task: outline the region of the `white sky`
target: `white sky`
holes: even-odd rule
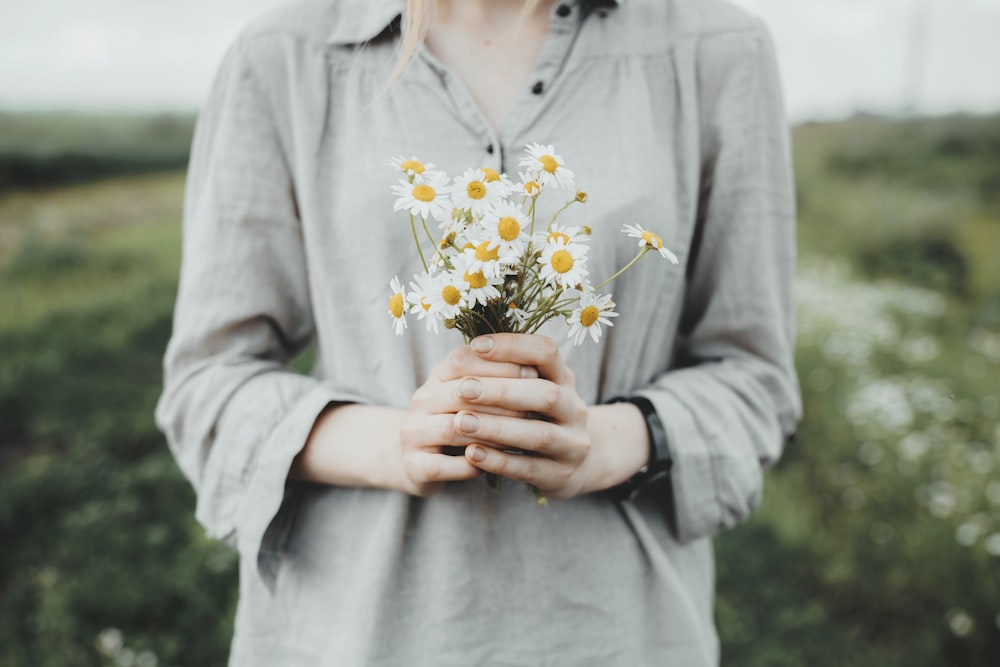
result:
[[[794,120],[835,117],[859,110],[893,113],[912,105],[918,111],[934,113],[960,111],[1000,111],[1000,0],[733,0],[765,19],[774,34],[790,114]],[[282,0],[0,0],[0,108],[190,109],[199,107],[225,48],[249,19]]]

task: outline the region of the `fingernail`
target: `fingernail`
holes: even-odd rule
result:
[[[476,446],[469,446],[467,449],[467,454],[473,461],[477,462],[481,462],[485,460],[486,456],[486,452],[482,447]]]
[[[494,347],[494,340],[488,336],[482,336],[471,340],[470,346],[477,352],[483,353],[490,352]]]
[[[522,366],[520,370],[520,377],[523,379],[533,379],[538,377],[538,372],[536,368],[531,366]]]
[[[480,421],[474,414],[464,414],[459,417],[459,426],[462,431],[469,432],[474,432],[479,429]]]
[[[459,384],[458,391],[459,395],[463,398],[470,399],[474,399],[480,396],[482,390],[480,382],[474,379],[465,379]]]

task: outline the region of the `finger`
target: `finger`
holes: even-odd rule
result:
[[[463,397],[461,379],[447,382],[431,381],[422,386],[416,391],[411,399],[410,408],[412,412],[427,415],[452,414],[469,406],[468,401]],[[501,406],[483,404],[479,409],[484,412],[515,417],[523,417],[524,413]]]
[[[453,428],[457,438],[464,444],[483,444],[495,449],[513,451],[532,455],[577,462],[586,456],[586,443],[573,438],[573,432],[555,424],[538,420],[502,417],[463,411],[453,417]]]
[[[483,357],[467,346],[455,349],[443,360],[435,366],[432,372],[432,377],[444,382],[471,375],[513,378],[538,378],[538,371],[531,365],[524,365],[503,359],[493,360]]]
[[[466,450],[465,458],[479,470],[499,475],[505,478],[522,481],[532,485],[547,495],[558,497],[571,494],[568,489],[572,468],[560,464],[549,458],[511,453],[480,445],[470,445]]]
[[[554,340],[546,336],[534,334],[521,334],[499,333],[477,337],[470,344],[470,349],[483,359],[498,362],[505,362],[524,367],[532,367],[536,369],[540,377],[548,379],[559,384],[575,385],[575,378],[563,359],[558,347]]]
[[[463,408],[479,411],[481,407],[501,408],[518,413],[536,413],[562,423],[586,419],[585,406],[575,392],[567,391],[557,384],[547,380],[514,380],[483,377],[484,378],[464,378],[455,384],[457,393],[464,403]]]
[[[453,456],[425,451],[412,452],[406,458],[405,463],[407,474],[416,486],[425,492],[434,492],[427,486],[452,481],[458,481],[472,479],[480,475],[481,471],[463,456]]]

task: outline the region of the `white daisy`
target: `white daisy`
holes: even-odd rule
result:
[[[456,260],[456,274],[460,273],[465,284],[463,290],[466,294],[470,308],[476,302],[486,306],[490,300],[494,300],[500,297],[498,286],[503,284],[503,276],[490,277],[483,271],[473,269],[475,260],[470,261],[464,254]]]
[[[424,174],[433,170],[434,166],[432,163],[423,163],[414,156],[408,159],[401,156],[397,156],[390,159],[387,163],[388,165],[398,169],[414,180],[422,178]]]
[[[482,221],[491,242],[499,246],[501,254],[513,253],[519,256],[524,250],[529,238],[525,231],[530,222],[521,208],[507,201],[501,201]]]
[[[526,197],[535,197],[541,193],[543,184],[532,173],[519,172],[520,183],[515,186],[515,190],[520,190]]]
[[[638,247],[646,247],[658,251],[661,256],[669,260],[674,264],[678,264],[678,260],[677,256],[666,248],[663,243],[661,237],[650,231],[644,229],[638,225],[624,225],[623,230],[631,237],[639,239]]]
[[[552,223],[546,231],[536,234],[536,241],[540,244],[557,244],[569,246],[584,243],[589,240],[589,235],[584,228],[579,226],[565,225],[557,223]]]
[[[488,238],[477,242],[470,242],[463,250],[466,269],[473,272],[481,272],[491,279],[495,279],[505,275],[507,269],[511,264],[507,258],[511,255],[501,256],[501,248]]]
[[[502,174],[491,168],[484,167],[480,169],[486,182],[494,185],[499,192],[501,198],[506,197],[518,187],[508,178],[506,174]]]
[[[598,342],[602,331],[600,325],[614,326],[609,318],[618,317],[618,313],[613,311],[615,304],[611,299],[611,295],[595,296],[594,292],[584,292],[580,297],[577,307],[566,321],[570,328],[568,335],[573,341],[574,345],[580,345],[588,333],[594,342]]]
[[[567,169],[561,156],[557,155],[553,146],[533,143],[527,145],[525,149],[526,155],[521,159],[519,166],[527,169],[542,186],[547,186],[554,181],[559,188],[574,189],[574,177],[573,172]]]
[[[584,283],[587,279],[587,273],[586,264],[589,247],[580,243],[565,243],[561,240],[546,243],[537,261],[542,265],[539,274],[542,279],[551,284],[564,288],[573,288]]]
[[[450,191],[452,200],[457,208],[469,210],[473,216],[481,216],[487,213],[503,196],[500,180],[490,181],[482,169],[467,169],[462,175],[454,179]]]
[[[432,289],[428,291],[426,298],[430,305],[429,313],[442,319],[452,319],[456,317],[461,309],[471,305],[465,292],[468,284],[463,280],[461,273],[447,271],[440,273],[433,277]]]
[[[508,305],[505,315],[506,319],[511,323],[513,327],[518,327],[524,324],[527,319],[530,315],[528,311],[518,307],[518,303],[511,301]]]
[[[452,213],[452,203],[447,196],[448,186],[448,177],[441,172],[425,172],[425,177],[418,182],[411,183],[404,179],[391,188],[397,196],[393,211],[408,210],[412,215],[424,218],[433,217],[439,220],[447,220]]]
[[[427,330],[438,333],[438,326],[440,319],[431,309],[430,293],[436,289],[437,281],[428,272],[414,275],[415,282],[410,283],[411,290],[406,296],[406,301],[411,305],[409,310],[410,314],[416,315],[418,320],[424,320]]]
[[[402,335],[407,325],[405,314],[406,308],[405,298],[403,293],[403,289],[399,281],[398,277],[394,277],[390,283],[390,287],[393,293],[389,300],[389,306],[388,311],[394,319],[393,324],[396,335]]]

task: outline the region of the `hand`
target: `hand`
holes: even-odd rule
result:
[[[553,339],[539,335],[513,334],[492,334],[474,339],[469,347],[483,363],[508,364],[512,368],[535,368],[539,377],[523,378],[516,374],[479,374],[459,380],[456,388],[461,401],[449,433],[460,436],[457,441],[466,445],[464,461],[478,469],[531,484],[549,498],[568,498],[600,488],[591,477],[597,472],[591,469],[591,436],[588,430],[588,407],[576,391],[574,372],[566,365]]]
[[[471,479],[483,473],[466,457],[461,456],[461,449],[473,441],[467,433],[459,427],[463,419],[471,414],[468,409],[474,405],[467,396],[468,389],[481,378],[489,378],[491,382],[522,381],[539,377],[534,366],[499,359],[495,360],[484,358],[469,347],[463,346],[454,350],[432,369],[429,379],[413,395],[409,408],[402,420],[399,434],[402,451],[402,468],[397,487],[413,495],[426,496],[438,491],[445,482]],[[484,403],[475,407],[479,415],[523,421],[525,414],[522,410]]]

